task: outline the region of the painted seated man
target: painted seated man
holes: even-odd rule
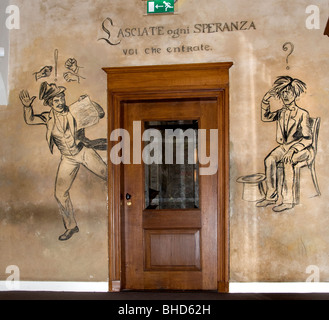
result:
[[[265,158],[265,169],[267,190],[265,199],[256,204],[257,207],[264,207],[275,204],[279,198],[278,189],[278,181],[282,181],[285,191],[282,195],[282,203],[273,207],[273,211],[278,212],[294,208],[294,193],[293,195],[295,177],[294,176],[294,165],[301,161],[308,160],[311,156],[312,135],[311,131],[309,113],[296,104],[296,100],[306,89],[305,83],[300,80],[292,78],[288,76],[281,76],[276,80],[272,89],[266,93],[262,101],[261,108],[262,121],[267,122],[275,121],[277,123],[276,138],[279,145]],[[271,102],[277,98],[281,99],[283,103],[283,107],[275,111],[271,111]],[[278,166],[283,166],[283,170],[278,170]]]
[[[55,185],[55,197],[58,203],[66,231],[59,238],[60,242],[70,239],[74,233],[79,232],[69,192],[81,165],[82,165],[105,181],[107,178],[107,166],[100,156],[94,149],[106,149],[105,143],[106,139],[100,139],[93,141],[86,138],[84,128],[78,130],[76,121],[66,104],[65,97],[65,87],[59,87],[55,84],[49,84],[45,81],[40,88],[39,98],[44,101],[44,105],[50,107],[50,111],[45,112],[41,114],[34,114],[32,105],[35,97],[30,98],[28,91],[22,91],[19,96],[24,108],[24,116],[25,122],[29,125],[45,125],[47,129],[46,133],[46,137],[51,153],[53,153],[53,148],[55,144],[61,153],[61,160],[58,168]],[[104,116],[104,112],[100,106],[93,102],[100,118]]]

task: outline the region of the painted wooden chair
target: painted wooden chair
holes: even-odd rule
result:
[[[316,193],[316,197],[321,195],[317,178],[315,167],[315,162],[317,151],[318,144],[318,140],[320,125],[320,118],[310,118],[312,129],[312,144],[313,150],[311,158],[308,160],[297,163],[294,167],[295,179],[294,188],[294,192],[295,204],[299,204],[300,200],[300,172],[302,168],[307,167],[309,168]]]
[[[310,118],[311,129],[312,133],[312,144],[311,155],[310,159],[296,163],[294,166],[294,182],[293,187],[294,203],[295,205],[300,203],[300,179],[301,169],[307,167],[310,171],[314,187],[316,192],[316,197],[321,195],[317,178],[315,166],[315,161],[317,153],[318,141],[319,132],[320,126],[320,118]],[[279,174],[278,183],[279,195],[282,191],[283,179],[283,174]],[[283,171],[283,164],[279,163],[278,169]]]

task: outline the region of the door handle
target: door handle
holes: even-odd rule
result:
[[[131,206],[132,205],[132,201],[131,200],[132,196],[128,193],[126,195],[126,201],[127,199],[126,204],[127,206]]]

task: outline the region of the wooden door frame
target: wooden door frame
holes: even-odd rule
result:
[[[219,146],[224,146],[218,148],[218,234],[218,268],[217,272],[218,286],[218,292],[229,292],[229,286],[229,70],[233,63],[229,62],[222,63],[188,64],[154,66],[103,68],[107,75],[108,101],[108,184],[109,236],[109,292],[118,292],[122,290],[123,268],[122,262],[124,246],[122,244],[123,198],[123,165],[114,165],[110,160],[110,151],[117,142],[110,141],[110,133],[116,129],[123,128],[123,102],[141,100],[157,100],[181,98],[217,98],[218,105]]]

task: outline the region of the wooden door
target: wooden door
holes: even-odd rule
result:
[[[133,289],[217,290],[217,197],[217,163],[201,165],[196,161],[198,151],[207,149],[209,155],[211,143],[216,145],[211,150],[217,152],[217,139],[210,141],[210,130],[218,135],[217,99],[188,99],[182,100],[177,98],[172,100],[155,100],[140,102],[125,102],[124,107],[124,128],[130,133],[130,151],[141,145],[143,159],[131,156],[130,164],[124,165],[124,252],[124,274],[123,289]],[[145,130],[157,130],[150,134],[163,141],[158,141],[159,149],[152,145],[148,151],[141,139]],[[198,133],[202,129],[207,131],[206,139],[197,141]],[[206,174],[200,175],[200,169],[211,165],[216,166]],[[165,146],[168,152],[172,151],[172,158],[165,159]],[[149,151],[153,154],[153,159],[145,160]],[[170,139],[168,133],[177,133]],[[152,163],[147,166],[145,162]],[[181,155],[182,161],[178,160]],[[182,144],[180,149],[178,143]]]
[[[229,69],[233,63],[210,63],[202,64],[109,68],[103,68],[107,74],[108,90],[108,118],[109,140],[108,156],[109,206],[109,290],[113,292],[124,290],[172,289],[177,290],[217,290],[221,292],[228,292],[229,276],[229,231],[228,226],[229,176]],[[137,157],[133,151],[136,146],[143,150],[148,144],[141,141],[142,133],[153,127],[173,125],[188,125],[195,129],[218,129],[217,134],[218,167],[214,174],[206,175],[199,174],[204,165],[200,165],[196,171],[197,182],[193,199],[195,206],[189,202],[186,190],[182,189],[181,195],[184,200],[166,195],[162,196],[162,204],[168,198],[185,205],[180,207],[170,206],[159,206],[160,200],[154,202],[168,182],[157,178],[149,179],[153,175],[153,171],[143,163],[143,159]],[[123,128],[130,139],[129,163],[115,163],[111,162],[111,154],[119,140],[111,139],[113,131]],[[161,175],[168,178],[172,185],[181,186],[181,181],[170,174],[175,171],[175,165],[165,167],[166,174]],[[206,142],[197,145],[198,149],[206,147],[209,157],[209,130]],[[161,188],[155,189],[148,181],[161,181]],[[191,177],[191,173],[186,173],[192,168],[187,168],[179,173]]]

